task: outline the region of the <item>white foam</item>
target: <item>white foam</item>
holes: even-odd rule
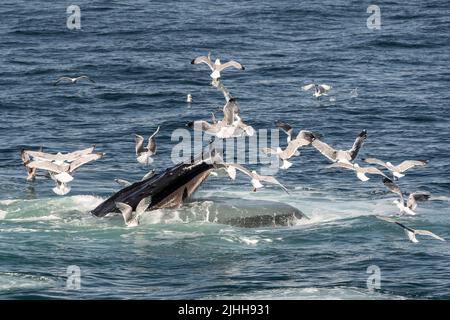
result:
[[[2,210],[0,210],[0,220],[5,219],[5,218],[7,214],[7,212]]]
[[[20,200],[14,199],[9,199],[5,200],[1,200],[0,203],[0,204],[8,206],[19,201]]]

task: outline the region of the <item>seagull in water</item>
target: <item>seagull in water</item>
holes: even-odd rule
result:
[[[390,191],[398,195],[400,199],[394,201],[394,202],[400,210],[400,214],[416,215],[415,209],[417,208],[417,202],[429,200],[431,194],[423,192],[415,192],[409,195],[406,205],[404,199],[403,194],[401,190],[398,185],[396,185],[393,181],[388,178],[384,178],[383,183]]]
[[[416,166],[424,166],[430,161],[426,160],[407,160],[403,161],[400,165],[395,166],[390,162],[385,162],[381,160],[374,158],[363,158],[362,160],[370,164],[376,164],[384,167],[391,171],[393,174],[394,178],[400,179],[400,178],[405,176],[404,172]]]
[[[81,76],[73,78],[64,76],[59,78],[54,84],[55,85],[59,84],[61,82],[68,82],[72,84],[76,84],[78,81],[83,80],[87,80],[93,83],[95,83],[96,82],[87,76],[83,75],[84,76]]]
[[[28,175],[26,179],[27,181],[31,181],[30,182],[35,180],[37,169],[35,168],[30,168],[27,166],[31,161],[30,155],[27,152],[27,150],[23,149],[21,151],[21,157],[23,164],[27,170]],[[42,147],[41,147],[39,152],[42,152]]]
[[[324,84],[320,84],[320,85],[312,83],[313,84],[310,84],[302,86],[302,88],[304,91],[308,91],[312,89],[314,89],[314,91],[313,96],[317,98],[318,98],[323,95],[327,95],[327,93],[332,87],[328,85]]]
[[[368,181],[370,178],[365,174],[375,174],[380,175],[387,178],[387,176],[382,172],[378,169],[374,167],[360,167],[357,163],[353,164],[345,162],[337,162],[327,166],[330,168],[342,168],[355,171],[358,178],[359,179],[364,182]]]
[[[151,202],[151,196],[149,197],[143,198],[137,205],[135,214],[133,216],[133,208],[129,205],[125,203],[119,202],[115,203],[117,208],[121,211],[124,221],[128,228],[129,227],[135,227],[139,225],[141,216],[148,208]]]
[[[240,63],[236,61],[232,60],[222,64],[221,63],[220,59],[217,58],[214,63],[212,62],[211,57],[209,52],[207,56],[200,56],[196,58],[191,61],[191,64],[197,64],[204,63],[208,65],[212,72],[210,75],[213,79],[217,81],[220,77],[220,72],[224,70],[229,67],[233,67],[240,70],[245,70],[245,67]]]
[[[159,131],[160,127],[158,126],[157,130],[149,137],[149,140],[147,146],[144,146],[144,141],[145,141],[143,137],[137,134],[135,134],[135,150],[137,158],[138,163],[149,165],[148,164],[153,162],[153,159],[150,157],[156,153],[156,143],[155,136]]]
[[[315,148],[327,158],[333,162],[340,162],[350,164],[355,160],[364,142],[367,138],[368,134],[367,135],[367,130],[362,130],[355,140],[353,145],[351,149],[347,150],[336,150],[327,144],[323,142],[319,139],[317,135],[315,135],[315,139],[312,142],[312,146]]]
[[[309,131],[301,130],[298,134],[295,139],[292,139],[293,131],[291,126],[283,122],[277,121],[276,125],[284,130],[288,135],[287,139],[288,143],[287,147],[283,151],[279,146],[275,150],[271,148],[263,148],[262,152],[268,155],[274,155],[278,157],[283,163],[280,169],[287,169],[291,167],[292,163],[288,161],[291,157],[295,155],[299,155],[298,149],[303,146],[310,145],[315,138],[313,133]]]
[[[430,236],[438,240],[442,241],[446,241],[446,240],[439,236],[438,236],[430,231],[426,230],[413,229],[404,225],[403,224],[398,222],[393,219],[387,217],[377,216],[375,216],[379,219],[388,222],[393,223],[399,226],[404,229],[405,232],[410,241],[414,243],[418,243],[419,242],[416,237],[416,235],[423,235]]]

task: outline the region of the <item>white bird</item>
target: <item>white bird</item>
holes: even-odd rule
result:
[[[271,176],[259,175],[255,170],[251,171],[239,164],[231,163],[222,163],[223,166],[232,180],[235,180],[236,176],[236,169],[242,172],[251,178],[251,182],[253,186],[253,192],[263,187],[262,182],[266,182],[280,186],[285,192],[289,194],[289,192],[286,187],[283,186],[275,177]]]
[[[124,221],[128,228],[129,227],[135,227],[139,225],[141,216],[148,208],[151,202],[151,196],[144,198],[137,205],[135,214],[133,216],[133,208],[129,205],[125,203],[120,202],[116,202],[116,207],[121,211]]]
[[[122,179],[114,179],[114,181],[122,187],[124,188],[130,186],[132,183],[126,180]]]
[[[67,184],[73,180],[73,172],[83,165],[92,161],[100,159],[104,156],[104,153],[96,153],[84,155],[75,160],[69,164],[65,162],[61,161],[35,160],[27,164],[27,167],[33,169],[38,169],[47,171],[50,173],[50,177],[56,182],[56,186],[53,190],[56,194],[61,195],[67,194],[70,190]]]
[[[442,241],[446,241],[446,240],[439,236],[427,230],[412,229],[412,228],[406,226],[401,223],[398,222],[393,219],[387,217],[377,216],[375,216],[379,219],[387,222],[394,223],[403,228],[406,234],[410,241],[414,243],[418,243],[419,242],[416,237],[416,235],[423,235],[430,236],[438,240]]]
[[[353,164],[344,162],[336,162],[327,167],[332,168],[342,168],[352,170],[356,172],[356,176],[362,181],[367,182],[370,178],[365,174],[375,174],[380,175],[387,178],[387,176],[382,172],[378,169],[374,167],[360,167],[357,163]]]
[[[81,80],[87,80],[93,83],[95,83],[95,81],[91,79],[87,76],[83,75],[84,76],[74,77],[76,78],[66,77],[61,77],[53,84],[55,85],[59,84],[59,83],[64,81],[65,82],[69,82],[72,84],[74,84]]]
[[[317,98],[323,95],[327,95],[327,93],[332,87],[328,85],[324,84],[320,84],[320,85],[312,83],[312,84],[305,85],[301,88],[305,91],[306,91],[310,90],[314,88],[314,91],[313,96]]]
[[[192,103],[193,101],[192,96],[193,95],[189,94],[187,96],[186,102],[188,103]]]
[[[312,146],[315,148],[327,158],[333,162],[342,162],[350,164],[355,160],[364,142],[367,138],[367,130],[362,130],[355,140],[353,145],[351,149],[347,150],[337,150],[333,148],[327,144],[321,141],[317,136],[312,142]]]
[[[220,72],[224,70],[229,67],[233,67],[240,70],[245,70],[245,67],[240,63],[236,61],[232,60],[222,64],[221,63],[220,59],[216,59],[214,63],[212,63],[211,57],[209,52],[208,56],[200,56],[196,58],[191,61],[191,64],[197,64],[204,63],[208,65],[212,72],[210,75],[214,80],[218,80],[221,76]]]
[[[155,136],[159,131],[160,127],[158,126],[157,130],[150,136],[148,142],[147,146],[144,146],[144,139],[142,136],[135,134],[135,149],[138,163],[149,165],[148,164],[153,162],[153,159],[150,157],[156,153],[156,143]]]
[[[391,171],[394,177],[398,179],[405,176],[404,172],[416,166],[424,166],[430,161],[426,160],[406,160],[399,164],[400,165],[395,166],[390,162],[385,162],[381,160],[374,158],[363,158],[362,160],[370,164],[376,164],[384,167]]]
[[[417,201],[424,201],[429,200],[431,194],[423,192],[415,192],[410,194],[406,203],[406,204],[401,190],[398,185],[396,185],[393,181],[388,178],[384,178],[383,183],[390,191],[398,195],[400,199],[394,201],[394,202],[400,210],[400,214],[416,215],[415,209],[417,208]]]
[[[26,169],[28,174],[26,180],[29,181],[34,181],[36,176],[37,169],[35,168],[30,168],[27,166],[31,161],[31,159],[29,155],[25,149],[22,149],[21,152],[21,159]]]
[[[350,93],[350,97],[353,98],[359,97],[358,96],[357,88],[354,89],[352,89]]]
[[[287,147],[283,150],[278,146],[275,150],[271,148],[263,148],[262,152],[269,155],[274,155],[278,157],[283,163],[280,169],[287,169],[291,167],[292,163],[288,161],[291,157],[295,155],[299,155],[298,148],[305,146],[310,145],[315,138],[312,132],[303,130],[299,132],[295,139],[292,139],[292,134],[293,130],[289,125],[285,124],[285,128],[291,128],[287,131],[288,133],[288,143]]]
[[[49,161],[68,162],[72,162],[78,159],[83,156],[90,154],[95,150],[95,145],[88,148],[67,153],[64,154],[60,152],[56,154],[46,153],[42,152],[42,148],[38,151],[23,150],[22,152],[27,154],[28,156],[33,158],[34,160]]]

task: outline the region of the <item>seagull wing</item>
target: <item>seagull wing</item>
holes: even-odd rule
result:
[[[405,161],[404,161],[399,165],[395,168],[399,170],[398,171],[402,172],[406,171],[411,168],[415,166],[424,166],[430,161],[426,160],[407,160]]]
[[[323,92],[327,91],[331,90],[332,87],[328,85],[324,84],[320,84],[322,85],[319,85],[319,89],[322,89],[323,89],[323,91],[321,90],[321,92]]]
[[[127,187],[131,185],[132,184],[128,181],[123,179],[114,179],[114,181],[118,184],[123,187]]]
[[[125,223],[127,223],[133,218],[132,215],[133,210],[131,206],[125,203],[120,202],[116,202],[115,204],[116,206],[121,212]]]
[[[203,63],[207,64],[212,71],[214,71],[214,67],[213,64],[208,56],[199,56],[191,61],[191,64],[198,64]]]
[[[240,63],[236,61],[232,60],[230,61],[229,61],[216,67],[218,71],[221,71],[229,67],[233,67],[240,70],[245,70],[245,67]]]
[[[69,172],[73,172],[78,168],[83,165],[92,161],[94,161],[100,159],[104,156],[104,153],[94,153],[96,154],[91,154],[85,155],[79,158],[71,163],[70,166]]]
[[[367,163],[372,164],[376,164],[387,168],[387,164],[383,161],[375,158],[363,158],[362,160]]]
[[[286,193],[290,194],[287,188],[278,181],[275,177],[271,176],[259,176],[259,180],[274,184],[275,184],[281,187]]]
[[[388,217],[380,216],[376,216],[376,218],[377,218],[384,221],[392,223],[396,223],[397,222],[393,219]]]
[[[61,77],[53,84],[56,85],[61,82],[64,81],[70,81],[71,83],[72,79],[69,77]]]
[[[417,206],[417,202],[429,200],[430,196],[430,194],[428,193],[416,192],[411,194],[410,193],[407,203],[407,207],[411,209],[411,210],[415,210]]]
[[[249,170],[243,166],[239,164],[232,163],[226,164],[226,165],[230,166],[242,172],[252,178],[253,178],[253,175],[250,170]]]
[[[139,215],[143,214],[148,208],[151,202],[152,197],[150,195],[149,197],[143,198],[138,204],[136,208],[136,213]]]
[[[313,84],[308,84],[310,85],[306,85],[302,86],[302,89],[305,91],[307,91],[315,87],[315,85]]]
[[[135,134],[135,147],[136,155],[139,155],[140,153],[146,151],[143,148],[144,140],[145,139],[141,136],[137,134]]]
[[[344,162],[336,162],[334,163],[329,165],[328,168],[343,168],[351,170],[356,171],[356,169],[352,164]]]
[[[235,104],[233,100],[230,100],[224,105],[223,110],[224,117],[223,120],[227,125],[232,125],[234,121],[235,115]]]
[[[76,80],[80,80],[84,79],[89,81],[93,83],[94,83],[96,82],[87,76],[85,75],[82,76],[78,77],[77,76]]]
[[[367,138],[367,132],[366,130],[362,130],[360,134],[356,138],[352,147],[348,152],[352,161],[354,161],[356,158],[364,142]]]
[[[271,148],[262,148],[261,150],[264,154],[269,155],[278,155],[277,151]]]
[[[435,234],[430,231],[426,230],[414,230],[414,233],[420,235],[425,235],[430,236],[441,241],[446,241],[446,240],[439,236]]]
[[[215,124],[213,125],[207,122],[202,120],[197,120],[199,121],[190,122],[188,125],[189,127],[194,129],[195,130],[199,131],[218,132],[219,130],[218,124],[221,123]]]
[[[33,161],[27,164],[28,169],[29,168],[32,168],[44,170],[59,174],[65,171],[64,168],[49,161]]]
[[[95,147],[95,145],[92,145],[94,146],[85,149],[79,150],[63,155],[59,155],[58,160],[71,162],[82,156],[90,154],[94,151]]]
[[[143,176],[142,181],[154,176],[155,175],[155,171],[153,168],[152,170],[148,172],[148,173]]]
[[[305,146],[311,144],[316,138],[316,134],[315,136],[312,132],[304,130],[301,130],[298,134],[295,140],[300,140],[301,142],[300,146]]]
[[[293,129],[290,125],[284,122],[280,121],[276,121],[275,123],[276,127],[277,127],[281,129],[290,137],[292,137]]]
[[[313,147],[317,149],[320,153],[330,160],[334,162],[336,161],[336,153],[338,152],[327,144],[318,139],[315,139],[312,143]]]
[[[383,184],[392,192],[400,196],[401,201],[403,204],[403,195],[401,190],[398,185],[395,184],[391,179],[387,178],[383,178]]]
[[[389,179],[384,173],[377,168],[373,167],[367,167],[363,168],[361,167],[365,173],[381,175],[382,176],[386,179]]]
[[[22,164],[26,164],[30,162],[30,160],[31,160],[27,150],[23,149],[21,149],[21,154],[20,152],[22,162],[24,163]]]

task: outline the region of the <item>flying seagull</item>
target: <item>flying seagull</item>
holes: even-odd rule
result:
[[[393,223],[399,226],[404,229],[405,232],[410,241],[414,243],[420,242],[416,239],[416,235],[423,235],[430,236],[438,240],[442,241],[446,241],[446,240],[439,236],[427,230],[425,230],[413,229],[404,225],[403,224],[398,222],[393,219],[387,217],[377,216],[375,216],[379,219],[388,222]]]
[[[424,166],[430,161],[426,160],[406,160],[399,164],[400,165],[395,166],[390,162],[385,162],[381,160],[374,158],[363,158],[362,160],[366,162],[366,163],[375,164],[382,166],[386,168],[392,172],[394,177],[398,179],[405,176],[404,172],[416,166]]]
[[[362,130],[355,140],[353,145],[351,149],[347,150],[336,150],[327,144],[323,142],[315,135],[315,139],[312,142],[312,146],[315,148],[327,158],[333,162],[341,162],[345,163],[350,164],[355,160],[364,142],[367,138],[368,134],[367,135],[367,130]]]
[[[403,194],[401,190],[398,185],[396,185],[393,181],[388,178],[384,178],[383,183],[390,191],[398,195],[400,199],[394,201],[394,202],[400,210],[400,214],[405,213],[409,215],[417,215],[414,211],[417,207],[417,202],[429,200],[431,194],[423,192],[415,192],[410,194],[407,201],[405,206]]]
[[[133,216],[133,208],[129,205],[125,203],[120,202],[116,202],[116,207],[121,211],[124,221],[128,228],[129,227],[135,227],[139,225],[141,215],[147,210],[151,202],[151,197],[146,197],[141,200],[137,205],[135,214]]]
[[[368,181],[370,178],[365,174],[375,174],[380,175],[387,178],[387,176],[382,172],[378,169],[374,167],[360,167],[357,163],[353,164],[344,162],[336,162],[327,167],[332,168],[342,168],[351,170],[355,171],[358,178],[362,181]]]
[[[56,182],[56,189],[52,189],[56,194],[63,195],[68,193],[71,189],[66,185],[73,180],[72,174],[76,170],[83,165],[92,161],[100,159],[104,156],[104,153],[94,153],[81,156],[76,160],[69,164],[65,162],[58,161],[34,160],[27,164],[27,167],[33,169],[38,169],[47,171],[50,173],[50,177]]]
[[[314,89],[314,93],[313,96],[317,98],[323,95],[327,95],[327,93],[332,87],[328,85],[324,84],[320,84],[320,85],[312,83],[313,84],[310,84],[302,86],[302,88],[304,91],[308,91],[312,89]]]
[[[142,136],[135,134],[135,149],[138,163],[149,165],[148,164],[153,162],[153,159],[150,157],[156,153],[156,143],[155,136],[159,131],[160,127],[158,126],[157,130],[149,137],[149,140],[147,146],[144,146],[144,139]]]
[[[236,176],[236,169],[242,172],[251,178],[251,182],[253,186],[253,191],[263,187],[262,182],[266,182],[280,186],[285,192],[289,194],[289,192],[286,187],[283,186],[276,178],[272,176],[268,176],[260,175],[255,171],[251,171],[239,164],[231,163],[223,163],[223,166],[229,175],[232,180],[235,180]]]
[[[275,150],[271,148],[263,148],[262,152],[269,155],[274,155],[284,162],[283,163],[280,169],[287,169],[291,167],[292,163],[288,161],[291,157],[295,155],[299,155],[298,149],[301,147],[306,146],[311,144],[315,138],[313,133],[309,131],[301,130],[295,138],[296,139],[292,139],[292,129],[289,125],[285,124],[285,125],[290,127],[291,129],[288,130],[288,143],[287,147],[283,150],[279,147]]]
[[[75,161],[81,157],[92,153],[95,149],[95,145],[85,149],[79,150],[64,154],[59,152],[56,154],[46,153],[42,152],[42,147],[40,151],[36,151],[24,150],[23,152],[30,156],[35,160],[48,161],[71,162]]]
[[[200,56],[196,58],[191,61],[191,64],[197,64],[204,63],[208,65],[212,72],[210,75],[214,80],[217,80],[221,77],[220,72],[224,70],[229,67],[233,67],[240,70],[245,70],[245,67],[240,63],[236,61],[232,60],[222,64],[221,63],[220,59],[216,59],[214,63],[212,62],[211,57],[209,52],[208,56]]]
[[[95,83],[96,82],[87,76],[83,75],[84,76],[80,76],[73,78],[64,76],[59,78],[54,84],[55,85],[59,84],[61,82],[68,82],[72,84],[74,84],[81,80],[87,80],[93,83]]]

